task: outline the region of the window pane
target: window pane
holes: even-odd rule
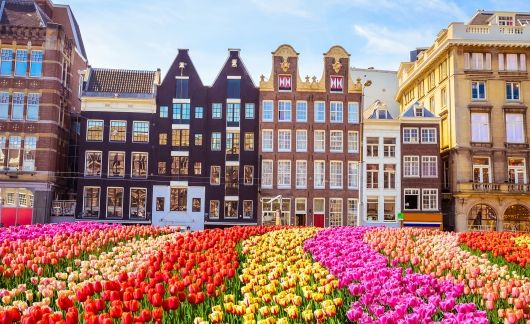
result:
[[[42,70],[43,52],[41,51],[32,51],[31,53],[30,72],[30,76],[35,77],[40,77],[42,74]]]
[[[23,120],[24,118],[24,101],[25,97],[24,93],[13,93],[13,101],[12,120]]]
[[[36,93],[32,93],[28,94],[28,101],[27,114],[26,119],[29,121],[35,121],[39,120],[39,112],[40,98],[40,94]]]
[[[0,92],[0,119],[6,120],[9,116],[8,114],[9,110],[9,106],[10,94],[7,92]]]
[[[27,68],[28,52],[27,50],[23,50],[19,49],[16,52],[15,76],[26,76],[27,72]]]
[[[189,99],[188,90],[189,83],[189,79],[176,79],[176,98],[179,99]]]
[[[113,151],[109,152],[108,163],[108,176],[111,177],[124,177],[125,173],[125,153],[123,152],[111,152]]]
[[[109,187],[107,190],[107,206],[106,217],[111,218],[123,218],[123,188]]]
[[[13,56],[12,49],[1,49],[1,55],[0,74],[3,76],[8,76],[12,74],[12,62]]]
[[[227,98],[239,99],[240,97],[240,87],[241,89],[240,82],[242,80],[238,79],[228,79],[227,82]]]
[[[148,142],[149,140],[149,122],[139,122],[135,121],[134,123],[133,121],[133,142]]]
[[[133,218],[145,218],[146,216],[147,188],[131,188],[130,193],[130,216]]]

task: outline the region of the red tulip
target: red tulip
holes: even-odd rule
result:
[[[72,301],[69,297],[65,296],[61,296],[61,297],[57,299],[57,306],[62,310],[66,310],[74,305]]]
[[[151,312],[149,309],[142,309],[140,313],[140,318],[145,322],[146,322],[150,321],[152,317]]]
[[[153,308],[152,315],[153,319],[157,320],[161,320],[163,316],[163,309],[161,308],[155,308],[154,310]]]
[[[129,312],[123,312],[121,318],[121,323],[124,324],[132,324],[133,322],[133,317],[131,313]]]

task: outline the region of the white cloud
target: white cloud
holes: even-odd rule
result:
[[[307,3],[301,0],[251,0],[252,3],[260,10],[266,13],[287,15],[294,16],[302,18],[309,18],[313,15],[307,10]]]
[[[366,52],[373,54],[388,54],[393,55],[405,53],[417,47],[426,46],[430,44],[434,39],[434,34],[428,31],[408,30],[389,30],[388,28],[374,25],[359,25],[355,24],[353,28],[355,33],[363,38],[365,38],[367,42],[365,46]]]

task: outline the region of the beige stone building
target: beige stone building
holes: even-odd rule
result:
[[[398,89],[396,97],[402,111],[414,101],[418,101],[441,118],[441,151],[443,175],[443,198],[442,203],[445,227],[459,231],[474,230],[530,230],[530,197],[529,172],[530,151],[528,146],[530,129],[528,109],[530,102],[530,83],[528,58],[530,54],[530,13],[478,11],[467,23],[453,23],[440,31],[432,45],[415,53],[413,61],[401,63],[398,73]]]

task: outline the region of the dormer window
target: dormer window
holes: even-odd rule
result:
[[[386,115],[387,111],[383,109],[379,109],[378,112],[377,116],[379,116],[376,118],[381,119],[386,119]]]
[[[423,117],[423,108],[418,108],[420,107],[414,109],[415,115],[415,117]]]
[[[514,24],[514,17],[512,16],[497,16],[497,24],[500,26],[513,26]]]

